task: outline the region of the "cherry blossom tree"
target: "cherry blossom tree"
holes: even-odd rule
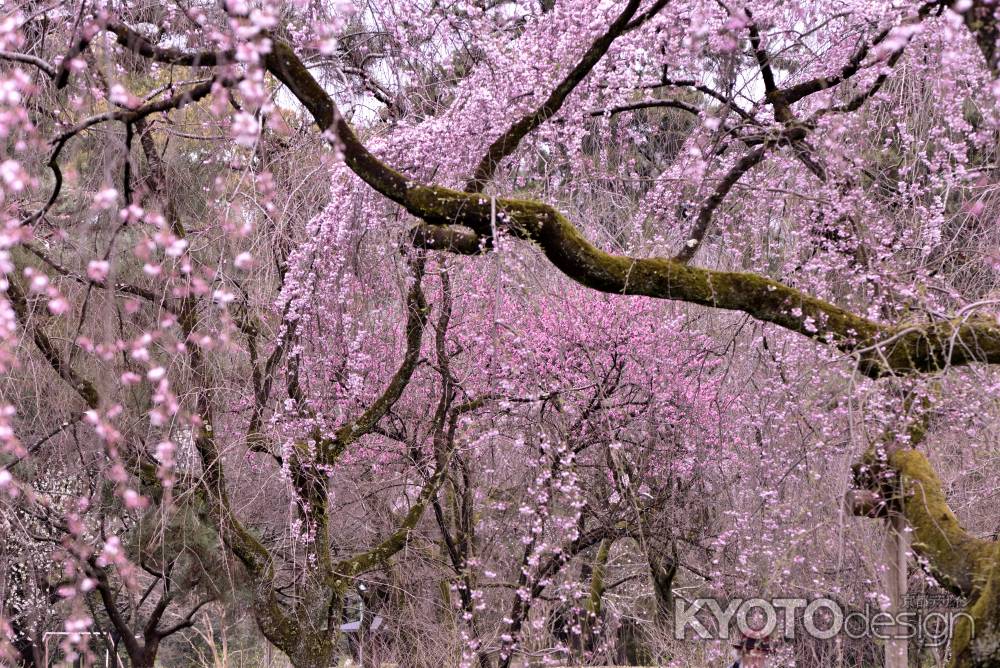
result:
[[[672,601],[679,591],[781,596],[791,589],[892,609],[880,537],[913,542],[905,560],[927,573],[909,578],[965,598],[968,614],[950,640],[952,666],[998,666],[1000,558],[989,510],[1000,348],[996,165],[1000,65],[996,5],[986,0],[907,2],[709,2],[698,0],[487,2],[171,2],[160,6],[23,0],[5,8],[0,30],[1,369],[4,373],[0,469],[3,652],[25,665],[40,665],[44,632],[63,631],[63,655],[93,659],[95,631],[134,665],[149,667],[173,640],[214,624],[206,609],[247,614],[259,634],[298,667],[328,666],[345,655],[417,665],[511,666],[519,662],[709,662],[726,644],[696,650],[672,639]],[[805,642],[781,650],[798,665],[845,665],[845,654],[905,666],[906,645],[834,647]]]

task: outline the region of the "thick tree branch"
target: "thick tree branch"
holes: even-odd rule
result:
[[[182,620],[167,628],[155,631],[158,638],[162,639],[193,626],[194,622],[194,615],[206,605],[216,600],[215,597],[207,597],[198,602],[188,613]]]
[[[419,360],[423,333],[427,321],[428,309],[422,286],[424,271],[424,259],[421,257],[412,262],[414,274],[413,282],[408,292],[406,302],[407,318],[405,326],[406,349],[401,363],[380,396],[357,418],[338,429],[335,440],[329,444],[333,450],[324,455],[324,463],[331,464],[346,447],[362,436],[368,434],[400,398],[410,380]]]
[[[494,174],[501,161],[514,152],[524,137],[558,112],[569,95],[603,57],[607,52],[614,40],[629,29],[629,22],[638,10],[642,0],[630,0],[623,11],[603,35],[596,39],[577,64],[551,93],[544,103],[535,111],[524,116],[493,142],[474,171],[472,177],[465,186],[467,192],[481,192]],[[658,0],[657,7],[665,6],[666,1]]]
[[[715,212],[738,181],[745,174],[762,161],[770,146],[769,142],[758,146],[741,157],[719,182],[714,190],[700,208],[696,219],[681,251],[675,256],[674,260],[685,264],[693,258],[701,246]]]
[[[171,97],[144,105],[135,109],[112,111],[90,117],[65,131],[53,139],[51,143],[59,148],[71,137],[88,128],[103,122],[112,121],[120,121],[131,125],[152,114],[178,109],[207,97],[212,91],[217,81],[214,79],[181,91]]]
[[[40,70],[50,78],[55,78],[57,74],[56,69],[46,61],[33,55],[4,51],[0,51],[0,60],[4,60],[32,65]]]
[[[788,87],[781,91],[781,96],[786,103],[791,104],[817,92],[831,88],[853,77],[860,70],[864,60],[870,52],[871,48],[879,44],[886,39],[891,32],[891,28],[886,28],[881,31],[870,41],[863,42],[855,51],[844,66],[834,75],[818,77]],[[902,53],[901,49],[898,53]]]
[[[766,99],[771,103],[774,110],[775,120],[781,123],[786,123],[794,119],[788,101],[778,89],[770,62],[770,57],[763,45],[758,26],[753,20],[749,9],[744,10],[749,21],[749,33],[751,46],[764,82]]]
[[[355,577],[385,562],[408,545],[412,532],[423,515],[425,509],[435,496],[439,487],[447,472],[447,465],[451,455],[448,453],[432,477],[425,482],[417,499],[393,533],[374,548],[363,553],[341,561],[335,568],[330,585],[336,590],[343,591]]]
[[[55,85],[57,89],[62,89],[68,84],[71,71],[70,66],[73,60],[82,54],[89,46],[94,35],[89,36],[84,36],[77,40],[62,58],[57,72],[55,76]],[[81,5],[81,12],[84,6]]]
[[[136,657],[142,653],[143,648],[136,639],[127,621],[122,615],[110,586],[106,570],[102,567],[98,566],[95,559],[91,559],[88,564],[90,570],[103,605],[112,624],[118,633],[130,657]]]
[[[1000,543],[974,537],[962,527],[948,505],[941,483],[925,456],[915,449],[900,448],[888,454],[887,465],[897,475],[895,491],[896,497],[890,500],[897,512],[901,512],[913,530],[913,550],[925,559],[931,572],[942,586],[973,601],[957,621],[951,638],[952,668],[977,668],[1000,665],[1000,621]]]
[[[452,227],[435,226],[420,222],[413,227],[410,232],[411,241],[415,246],[429,250],[439,250],[464,255],[476,255],[484,253],[488,247],[485,240],[473,231]]]
[[[591,110],[590,115],[595,117],[604,116],[611,116],[622,112],[652,108],[671,108],[681,110],[696,116],[700,115],[701,110],[693,105],[678,100],[668,99],[656,99],[654,98],[615,106],[605,109]]]
[[[863,41],[836,74],[818,77],[776,91],[769,94],[769,99],[773,96],[785,105],[791,105],[811,95],[838,85],[854,77],[863,67],[863,62],[873,49],[884,42],[892,33],[896,26],[890,26],[881,30],[869,41]],[[918,9],[916,14],[905,19],[903,23],[919,23],[929,16],[932,11],[941,5],[940,0],[923,3]],[[904,46],[910,41],[908,36],[903,45],[893,50],[885,64],[889,68],[894,67],[904,52]],[[876,91],[881,86],[887,76],[883,73],[877,79],[873,87]]]
[[[980,592],[989,573],[997,548],[995,542],[974,538],[960,524],[948,504],[940,481],[926,457],[916,449],[902,447],[889,455],[888,463],[901,477],[901,509],[914,532],[913,549],[927,559],[939,581],[957,593],[970,597]]]
[[[671,79],[664,76],[659,83],[643,86],[647,89],[652,89],[666,87],[689,88],[708,96],[718,101],[726,108],[730,109],[748,123],[758,124],[751,114],[743,109],[732,99],[720,92],[704,84],[700,84],[693,80]]]
[[[132,30],[123,24],[113,22],[106,25],[106,29],[115,34],[118,43],[134,53],[159,62],[175,65],[194,67],[211,67],[230,64],[236,62],[234,51],[214,51],[190,52],[177,49],[157,47],[142,35]]]

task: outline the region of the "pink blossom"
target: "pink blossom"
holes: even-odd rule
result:
[[[259,126],[257,121],[251,114],[244,112],[240,112],[234,116],[232,123],[232,133],[237,144],[247,147],[252,147],[256,143],[259,130]]]
[[[116,205],[118,197],[118,192],[114,187],[109,187],[97,192],[94,196],[94,203],[98,208],[107,210],[112,208]]]
[[[88,262],[87,274],[90,279],[98,283],[103,283],[106,279],[108,275],[110,266],[108,262],[103,260],[96,260]]]
[[[242,252],[236,256],[234,260],[234,266],[239,269],[244,270],[249,269],[253,263],[253,256],[248,252]]]

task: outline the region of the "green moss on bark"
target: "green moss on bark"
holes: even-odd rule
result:
[[[890,455],[889,464],[901,474],[902,496],[901,503],[904,514],[913,530],[913,547],[921,555],[927,558],[940,581],[955,592],[965,596],[975,596],[982,591],[994,560],[996,547],[994,543],[971,536],[961,525],[948,505],[939,479],[925,456],[915,449],[901,449]]]

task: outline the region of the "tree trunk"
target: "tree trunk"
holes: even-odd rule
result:
[[[889,599],[888,612],[896,618],[905,611],[907,587],[907,554],[908,544],[905,519],[900,513],[891,513],[887,523],[884,550],[886,568],[884,573],[885,591]],[[908,668],[908,638],[903,637],[903,627],[897,624],[889,628],[891,636],[885,643],[885,668]]]
[[[314,642],[289,655],[290,661],[295,668],[329,668],[335,664],[332,648],[331,644]]]
[[[155,660],[158,652],[159,640],[155,641],[150,641],[139,647],[137,652],[130,653],[129,658],[132,664],[133,668],[154,668],[155,664]]]

